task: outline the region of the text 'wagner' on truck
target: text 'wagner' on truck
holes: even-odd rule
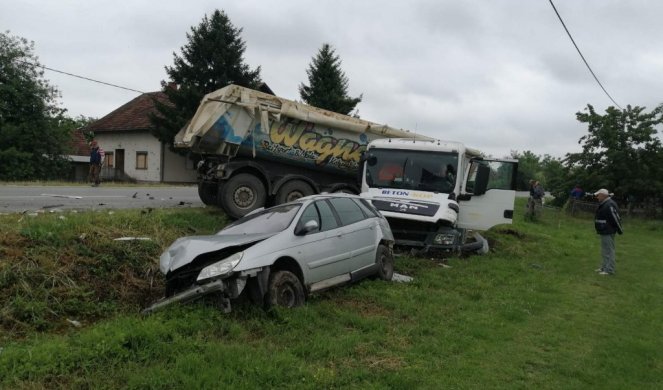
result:
[[[176,135],[174,145],[203,156],[198,166],[199,178],[199,195],[204,204],[220,206],[231,218],[238,218],[257,208],[286,202],[305,196],[322,192],[340,192],[359,193],[360,178],[357,171],[360,159],[370,141],[382,138],[407,137],[414,139],[431,139],[375,123],[317,108],[235,85],[229,85],[205,96],[190,123]]]

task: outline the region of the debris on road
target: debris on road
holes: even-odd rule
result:
[[[42,209],[50,209],[59,207],[63,207],[65,205],[63,204],[56,204],[54,205],[47,205],[42,207]]]
[[[82,196],[70,195],[51,194],[41,194],[41,196],[45,196],[62,198],[75,199],[80,199],[84,198]]]

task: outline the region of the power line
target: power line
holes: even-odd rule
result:
[[[41,65],[22,60],[16,60],[19,62],[29,65],[42,68],[51,71],[82,79],[114,87],[139,93],[144,94],[145,92],[130,88],[121,86],[114,84],[97,80],[90,78],[70,73],[55,69],[51,68]]]
[[[588,63],[577,45],[559,13],[554,5],[552,0],[549,0],[550,3],[559,20],[564,28],[566,32],[576,49],[586,66],[596,81],[603,91],[614,104],[618,107],[623,110],[621,106],[614,100],[604,87],[595,74]]]

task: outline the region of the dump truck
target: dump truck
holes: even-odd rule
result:
[[[285,203],[301,197],[323,192],[344,192],[358,194],[361,180],[359,165],[368,143],[376,139],[405,138],[413,140],[431,140],[431,138],[354,117],[343,115],[240,86],[230,85],[204,96],[193,118],[175,137],[174,144],[175,148],[184,148],[201,158],[197,165],[199,195],[204,204],[220,206],[232,218],[239,218],[258,208]]]
[[[388,220],[397,246],[407,247],[418,253],[434,253],[484,252],[488,251],[488,243],[479,232],[500,224],[510,224],[513,217],[517,168],[517,160],[487,158],[482,153],[459,142],[437,140],[377,139],[368,144],[362,171],[362,196],[371,200],[373,204]]]

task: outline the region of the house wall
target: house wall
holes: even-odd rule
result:
[[[182,182],[195,183],[197,180],[197,173],[193,161],[186,157],[173,152],[165,145],[164,150],[163,181],[168,182]]]
[[[100,146],[106,152],[114,152],[115,159],[117,163],[117,149],[124,149],[124,173],[136,181],[157,182],[161,181],[161,142],[148,132],[138,131],[135,132],[129,132],[103,133],[99,132],[95,134],[95,138]],[[136,169],[137,152],[147,152],[147,169]]]
[[[124,132],[114,132],[96,133],[95,138],[105,152],[114,152],[115,167],[117,167],[117,149],[124,149],[124,173],[136,181],[157,182],[177,182],[196,183],[197,174],[192,162],[187,157],[171,152],[166,145],[162,148],[161,142],[150,133],[145,131]],[[147,169],[137,169],[137,152],[147,152]],[[113,177],[114,169],[105,167],[102,171],[102,178],[109,179]]]

